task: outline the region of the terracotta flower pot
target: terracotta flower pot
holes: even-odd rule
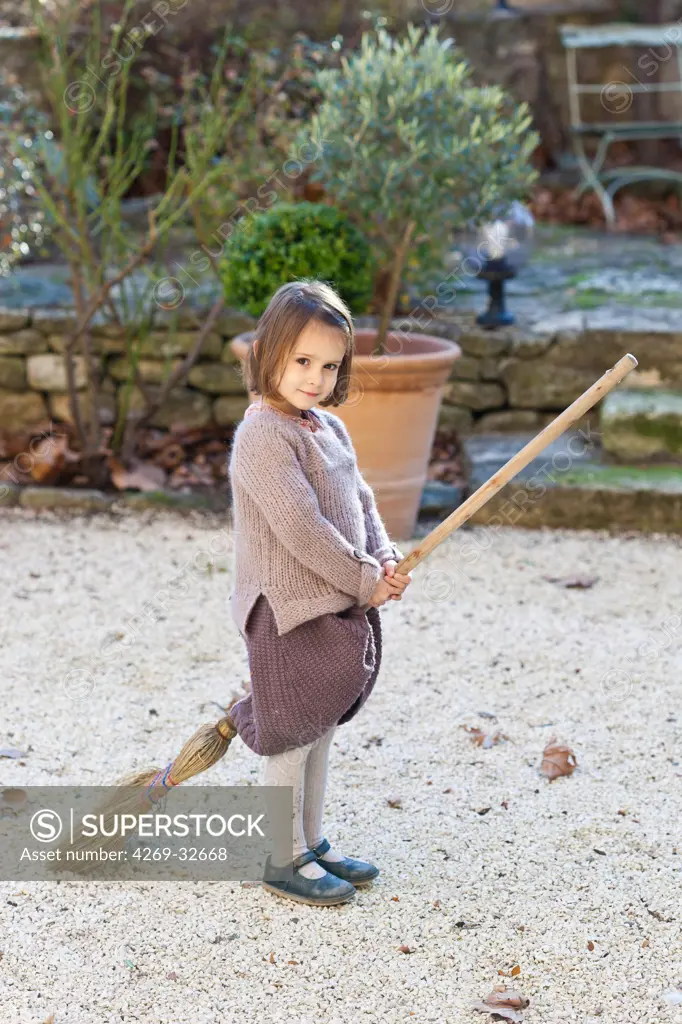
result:
[[[360,470],[375,494],[377,505],[390,536],[398,543],[412,538],[416,523],[438,419],[442,396],[454,362],[462,352],[455,342],[424,334],[404,332],[389,334],[384,356],[371,356],[377,333],[374,328],[356,328],[356,353],[354,355],[348,400],[341,406],[328,408],[345,422],[353,441]],[[243,363],[256,332],[248,332],[233,339],[230,345],[237,358]]]

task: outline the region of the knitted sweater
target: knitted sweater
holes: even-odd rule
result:
[[[366,604],[382,574],[381,564],[390,558],[400,561],[405,555],[389,540],[372,492],[358,469],[353,443],[342,419],[325,409],[316,410],[312,416],[293,416],[260,401],[250,405],[234,434],[229,460],[229,471],[235,538],[230,614],[243,636],[250,611],[260,593],[264,594],[272,608],[280,636],[309,619],[356,605]]]

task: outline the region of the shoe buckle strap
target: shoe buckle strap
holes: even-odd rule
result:
[[[331,850],[331,845],[327,839],[323,838],[321,842],[316,846],[311,848],[316,856],[321,856],[325,854],[330,848]]]
[[[292,865],[293,869],[295,870],[307,863],[316,860],[316,854],[311,850],[307,850],[293,860]]]

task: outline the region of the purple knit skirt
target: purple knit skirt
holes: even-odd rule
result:
[[[382,642],[379,610],[373,607],[364,610],[357,604],[338,613],[328,613],[312,618],[279,637],[271,606],[262,593],[254,604],[245,627],[245,635],[251,679],[251,692],[232,706],[229,713],[241,738],[258,755],[274,755],[314,742],[334,725],[349,722],[365,703],[375,684],[380,669]]]

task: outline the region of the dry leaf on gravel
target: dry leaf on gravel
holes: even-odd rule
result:
[[[399,949],[402,953],[407,954],[414,952],[415,951],[408,946],[408,945],[403,944],[399,946]]]
[[[465,725],[461,727],[469,733],[472,740],[475,744],[487,749],[508,738],[505,734],[498,730],[493,733],[486,734],[484,731],[477,727]]]
[[[523,1018],[520,1011],[529,1005],[529,1000],[516,990],[508,988],[504,985],[499,985],[494,987],[492,991],[482,1003],[476,1004],[471,1008],[479,1012],[498,1015],[506,1020],[514,1022],[522,1022]]]
[[[16,788],[6,788],[2,790],[0,804],[17,809],[23,806],[26,802],[27,798],[27,794],[24,789]]]
[[[508,971],[498,969],[498,975],[506,977],[515,977],[520,974],[521,970],[519,965],[515,965]]]
[[[562,776],[570,776],[577,765],[577,760],[574,753],[568,746],[557,743],[556,737],[551,737],[543,752],[543,756],[539,771],[551,781]]]
[[[600,578],[595,575],[572,575],[574,576],[560,577],[542,576],[547,581],[556,584],[564,588],[570,588],[587,589],[592,587]]]
[[[166,473],[161,467],[149,462],[143,462],[139,460],[131,460],[130,468],[126,468],[119,460],[112,456],[108,460],[112,482],[117,489],[124,490],[154,491],[163,487],[166,479]]]
[[[402,803],[401,799],[397,798],[387,798],[387,802],[390,807],[402,809]]]

